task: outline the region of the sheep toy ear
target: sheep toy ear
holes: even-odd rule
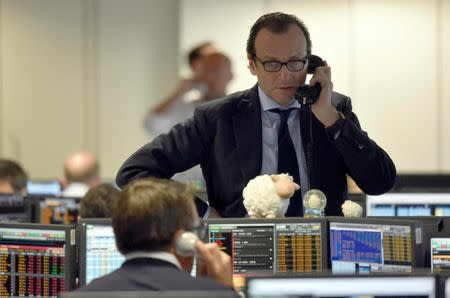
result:
[[[282,198],[289,199],[287,198],[293,197],[292,196],[296,190],[300,189],[300,187],[298,184],[294,183],[292,177],[286,174],[278,174],[276,175],[271,175],[271,178],[274,184],[276,193]]]

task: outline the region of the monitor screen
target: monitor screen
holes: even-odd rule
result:
[[[247,297],[251,298],[253,297],[264,298],[275,297],[279,298],[286,297],[310,297],[319,298],[324,297],[345,298],[350,297],[354,298],[383,297],[433,298],[435,297],[435,278],[432,276],[338,276],[316,277],[282,277],[278,278],[262,277],[257,277],[249,278],[247,285]]]
[[[38,222],[44,224],[73,224],[77,222],[78,218],[78,214],[81,198],[73,198],[60,197],[56,198],[46,198],[38,203],[37,214]]]
[[[61,185],[59,181],[57,180],[50,180],[48,181],[28,181],[27,184],[27,194],[32,195],[52,195],[57,196],[61,194]]]
[[[110,219],[82,219],[80,222],[80,272],[79,280],[80,286],[90,283],[94,279],[105,275],[119,268],[126,258],[117,250],[114,233],[112,228]]]
[[[414,256],[414,234],[415,232],[414,223],[398,223],[394,224],[382,223],[371,220],[368,222],[330,222],[330,253],[331,265],[333,273],[360,273],[383,272],[412,272]]]
[[[432,237],[430,240],[431,264],[431,268],[433,272],[450,272],[450,237]]]
[[[77,197],[62,197],[40,196],[25,196],[25,208],[28,216],[31,222],[46,224],[76,224],[78,219],[78,214],[81,198]]]
[[[417,192],[405,193],[396,193],[392,192],[377,196],[371,196],[367,195],[366,201],[367,205],[367,215],[372,216],[450,216],[450,193]]]
[[[58,293],[72,289],[75,283],[74,265],[75,261],[75,228],[68,226],[59,226],[20,224],[0,224],[0,296],[50,296],[57,297]]]
[[[25,209],[24,201],[22,196],[11,194],[0,194],[0,223],[5,222],[27,222],[28,218]]]
[[[297,219],[274,219],[270,220],[238,219],[207,220],[208,225],[209,241],[217,243],[220,248],[232,257],[233,275],[235,285],[242,286],[241,281],[247,276],[262,274],[270,274],[278,272],[319,272],[326,267],[326,257],[325,222],[320,220],[295,218]]]

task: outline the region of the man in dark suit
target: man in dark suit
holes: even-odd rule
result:
[[[118,185],[123,186],[136,178],[149,176],[170,177],[175,173],[185,170],[197,164],[201,165],[207,188],[210,206],[216,209],[221,217],[241,217],[248,213],[243,205],[242,192],[248,181],[258,175],[288,172],[301,186],[302,195],[310,188],[320,189],[326,194],[328,202],[325,211],[325,215],[341,215],[341,203],[347,198],[346,174],[350,175],[364,192],[372,195],[384,193],[393,186],[396,174],[395,166],[389,156],[361,130],[357,117],[352,111],[349,97],[332,91],[331,69],[325,61],[323,66],[317,67],[311,80],[310,85],[320,84],[322,88],[317,100],[310,108],[296,101],[296,90],[305,83],[311,52],[311,40],[306,25],[295,16],[282,13],[270,13],[259,18],[251,29],[247,43],[247,53],[250,72],[258,78],[258,84],[252,88],[203,105],[197,108],[192,118],[181,124],[174,126],[169,133],[160,136],[144,146],[131,156],[120,169],[117,178]],[[286,216],[299,216],[303,214],[300,196],[293,197]]]
[[[232,297],[234,293],[232,287],[231,258],[225,253],[221,251],[215,243],[204,243],[198,239],[195,243],[195,247],[183,245],[180,239],[186,236],[186,231],[199,233],[200,224],[193,200],[193,191],[186,185],[178,182],[164,179],[150,178],[135,181],[123,189],[113,211],[112,224],[116,239],[117,248],[127,258],[119,269],[103,277],[94,280],[80,291],[182,291],[189,290],[196,291],[211,290],[228,292]],[[197,272],[198,278],[194,278],[190,274],[194,257],[184,256],[186,251],[193,253],[193,249],[198,258],[199,266]]]

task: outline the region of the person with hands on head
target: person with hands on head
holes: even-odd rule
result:
[[[180,240],[186,232],[197,233],[199,238],[206,232],[205,226],[201,224],[195,207],[192,187],[182,183],[165,179],[149,178],[135,181],[124,188],[115,204],[112,216],[112,223],[118,250],[125,256],[126,260],[119,269],[107,275],[94,280],[78,291],[195,291],[199,290],[218,291],[224,291],[232,295],[236,294],[231,287],[231,257],[221,251],[215,243],[205,243],[195,238],[195,251],[192,255],[196,254],[199,260],[199,273],[196,278],[190,275],[193,264],[193,256],[186,256],[179,251]],[[182,248],[189,251],[194,246]]]
[[[285,216],[303,216],[301,195],[314,188],[321,190],[327,197],[325,216],[342,215],[341,206],[348,196],[347,173],[366,194],[377,195],[389,191],[395,183],[396,168],[388,154],[361,129],[357,116],[352,110],[350,98],[334,91],[331,79],[331,68],[326,62],[324,66],[317,67],[310,83],[314,85],[319,83],[323,86],[318,99],[311,107],[312,113],[296,99],[296,90],[305,83],[312,44],[308,29],[305,24],[294,15],[276,12],[263,15],[252,25],[247,43],[248,68],[257,78],[257,84],[251,88],[199,106],[195,110],[194,116],[183,123],[175,126],[166,134],[158,137],[138,150],[127,159],[118,172],[116,182],[121,188],[135,179],[150,176],[168,178],[195,165],[200,164],[205,180],[210,205],[221,217],[242,217],[248,214],[243,204],[242,191],[249,181],[259,175],[268,174],[286,173],[294,177],[294,181],[302,187],[291,199]]]

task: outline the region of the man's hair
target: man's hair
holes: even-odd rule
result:
[[[116,244],[118,249],[123,255],[133,251],[148,251],[167,250],[171,243],[175,232],[180,229],[189,229],[193,223],[194,217],[193,197],[193,192],[192,188],[182,183],[170,180],[150,178],[140,180],[136,180],[125,187],[121,193],[114,208],[112,218],[112,224],[116,239]]]
[[[192,65],[193,62],[198,59],[202,56],[202,51],[203,49],[212,45],[212,42],[208,41],[207,41],[205,42],[204,42],[191,49],[188,53],[188,61],[189,65]]]
[[[112,212],[114,205],[119,197],[120,191],[115,188],[111,185],[106,183],[103,183],[91,188],[82,199],[80,205],[79,216],[83,218],[109,218],[112,216]]]
[[[22,167],[16,162],[12,160],[4,159],[0,159],[0,181],[6,181],[10,183],[15,193],[19,193],[26,188],[28,177],[26,173]]]
[[[312,43],[310,38],[310,34],[306,25],[298,18],[295,15],[278,12],[269,13],[262,16],[255,22],[251,28],[249,36],[247,41],[247,45],[246,50],[249,55],[254,58],[256,55],[255,44],[255,40],[258,33],[261,29],[265,28],[274,33],[286,33],[291,25],[296,25],[301,29],[305,36],[307,44],[307,55],[311,54]]]

